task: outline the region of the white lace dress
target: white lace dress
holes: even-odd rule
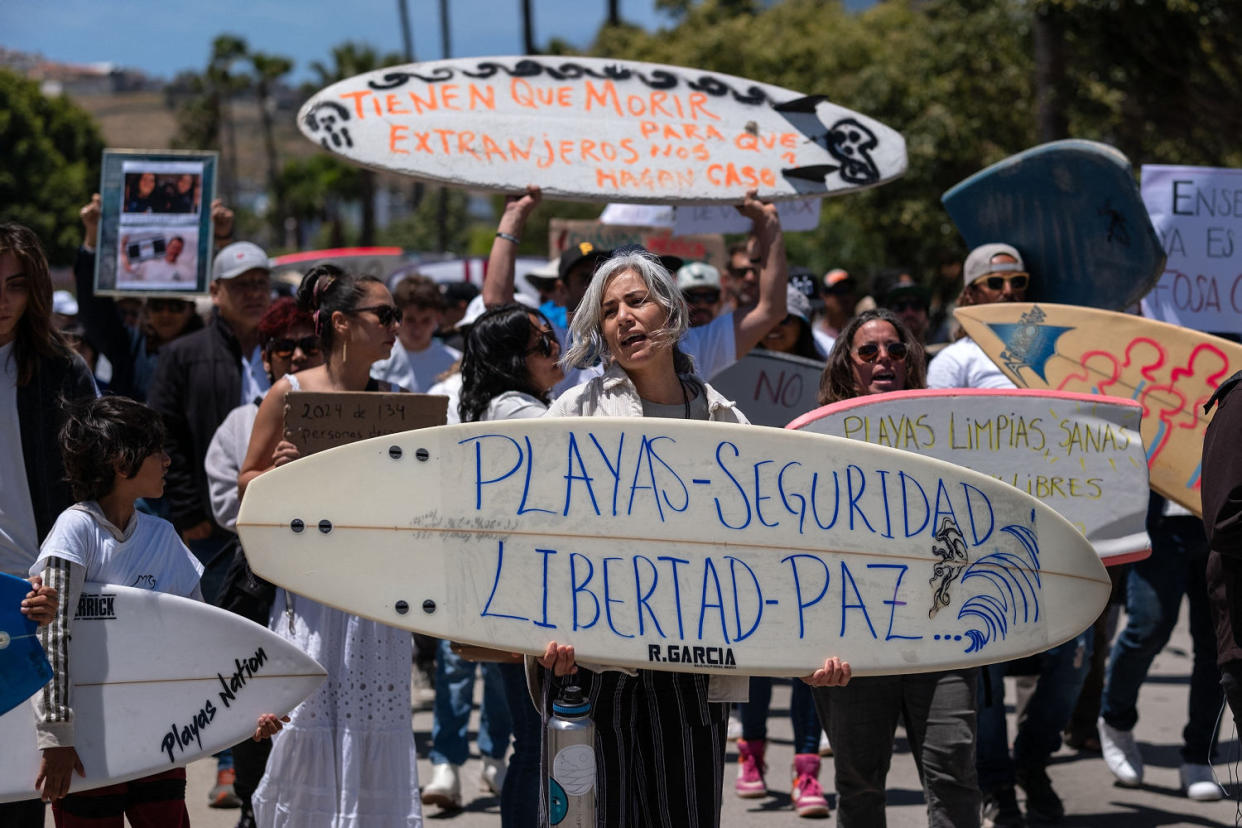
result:
[[[257,825],[267,828],[366,828],[396,826],[416,828],[422,824],[415,744],[411,726],[410,695],[412,640],[410,633],[354,616],[280,589],[275,598],[269,627],[317,660],[327,670],[327,678],[317,691],[291,712],[291,721],[274,738],[266,772],[251,799]]]

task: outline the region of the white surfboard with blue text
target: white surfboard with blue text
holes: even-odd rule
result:
[[[551,640],[574,645],[580,660],[656,669],[779,675],[807,674],[831,654],[845,657],[859,674],[925,671],[1002,660],[1045,650],[1087,628],[1105,604],[1111,584],[1097,556],[1077,528],[1037,500],[991,477],[909,453],[838,438],[760,427],[660,419],[548,418],[423,429],[332,449],[267,473],[250,485],[237,524],[254,571],[300,594],[393,625],[473,644],[536,654]]]
[[[128,780],[177,767],[230,746],[253,734],[260,713],[287,713],[311,693],[327,675],[317,662],[272,632],[233,613],[190,599],[136,588],[86,583],[71,625],[70,668],[70,701],[75,714],[75,748],[86,772],[85,778],[73,774],[70,791],[80,791]],[[36,798],[34,784],[41,756],[36,747],[34,703],[22,704],[0,718],[0,802]]]

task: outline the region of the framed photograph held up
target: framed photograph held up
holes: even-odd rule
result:
[[[97,295],[181,295],[206,293],[210,276],[213,234],[210,206],[215,194],[218,153],[206,151],[140,150],[104,150],[100,189],[102,204],[95,277]]]

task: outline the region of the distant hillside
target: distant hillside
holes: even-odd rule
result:
[[[124,149],[169,149],[177,127],[174,110],[167,106],[165,95],[160,92],[124,92],[98,95],[71,95],[75,103],[89,111],[99,124],[109,148]],[[266,168],[259,110],[255,100],[246,99],[234,102],[232,109],[236,125],[239,183],[243,190],[261,190],[265,186]],[[277,111],[274,121],[278,157],[281,163],[291,158],[305,157],[319,151],[315,145],[301,136],[294,123],[295,110]]]

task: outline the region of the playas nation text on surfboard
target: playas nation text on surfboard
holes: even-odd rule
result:
[[[331,449],[266,473],[249,485],[237,525],[253,569],[263,577],[337,608],[411,630],[509,651],[542,652],[550,640],[573,644],[581,660],[657,669],[780,675],[807,675],[830,655],[841,655],[861,674],[925,671],[1008,659],[1044,650],[1077,634],[1096,618],[1111,591],[1108,575],[1080,531],[1042,503],[991,477],[907,452],[836,438],[771,428],[662,419],[546,418],[421,429]]]
[[[1203,438],[1208,418],[1201,408],[1219,384],[1242,367],[1242,345],[1186,328],[1131,315],[1078,307],[1038,303],[1002,303],[957,309],[954,313],[968,334],[1018,387],[1044,388],[1133,399],[1143,406],[1141,434],[1146,451],[1151,488],[1201,515],[1200,474]]]
[[[768,200],[832,194],[875,186],[901,176],[907,167],[905,141],[898,132],[871,118],[815,96],[728,75],[668,65],[577,57],[498,57],[437,61],[385,68],[340,81],[315,94],[298,113],[299,128],[312,141],[359,164],[471,189],[514,192],[536,183],[551,197],[577,200],[670,203],[737,203],[750,188]]]
[[[194,600],[138,588],[86,583],[72,624],[70,700],[75,712],[75,748],[87,775],[72,774],[70,791],[79,791],[132,779],[185,764],[233,745],[253,733],[260,713],[287,713],[318,687],[327,673],[313,659],[269,630],[232,613]],[[25,703],[0,718],[0,802],[34,798],[41,753],[36,748],[34,707]]]
[[[1142,408],[1138,403],[1120,398],[1040,390],[939,389],[894,392],[855,398],[816,409],[790,423],[788,427],[890,446],[964,466],[1000,479],[1040,499],[1080,529],[1108,567],[1147,558],[1151,545],[1145,529],[1149,485],[1145,451],[1139,433]]]

